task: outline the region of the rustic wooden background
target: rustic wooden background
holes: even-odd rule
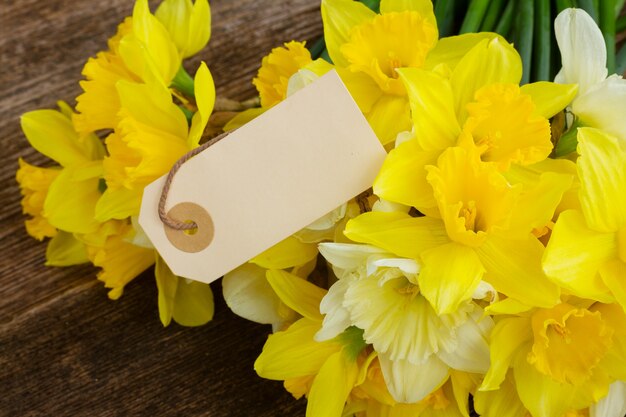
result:
[[[0,416],[94,416],[143,415],[166,416],[281,416],[304,415],[304,403],[294,401],[283,389],[281,383],[259,379],[253,370],[253,363],[271,329],[235,317],[224,304],[219,283],[213,285],[216,302],[215,320],[208,325],[198,328],[184,328],[175,324],[163,329],[158,318],[156,290],[151,270],[128,285],[123,297],[115,302],[108,300],[102,284],[95,279],[96,270],[88,267],[44,268],[45,246],[28,237],[24,230],[19,191],[14,176],[19,156],[34,164],[46,164],[46,160],[29,147],[19,128],[19,115],[27,110],[55,107],[55,101],[61,99],[73,104],[79,89],[80,70],[85,60],[103,48],[123,17],[131,13],[134,0],[21,0],[0,0],[0,182]],[[211,0],[213,28],[210,45],[189,65],[189,70],[201,59],[207,62],[213,74],[219,95],[242,100],[255,95],[251,81],[263,57],[271,48],[289,40],[314,40],[322,33],[318,0]]]

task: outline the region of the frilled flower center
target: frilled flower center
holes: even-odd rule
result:
[[[423,67],[427,54],[436,44],[438,35],[437,28],[423,17],[420,13],[413,11],[383,13],[354,28],[350,35],[350,40],[341,47],[341,51],[349,63],[349,68],[354,72],[363,72],[369,75],[378,85],[382,90],[390,94],[405,95],[405,90],[395,69],[405,67]]]
[[[593,312],[566,304],[560,304],[550,309],[541,309],[532,316],[532,324],[534,339],[532,349],[529,353],[527,359],[540,372],[560,382],[578,385],[583,383],[591,377],[594,368],[605,355],[612,344],[612,329],[606,325],[599,312]]]
[[[473,137],[475,143],[478,147],[483,161],[496,162],[502,169],[506,169],[510,163],[518,163],[524,165],[535,163],[546,158],[552,150],[550,127],[548,120],[534,114],[535,106],[530,96],[522,93],[517,85],[511,84],[493,84],[482,88],[475,93],[475,101],[467,104],[468,116],[463,129]]]

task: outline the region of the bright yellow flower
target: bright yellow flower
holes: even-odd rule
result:
[[[443,152],[436,166],[428,166],[428,183],[432,188],[439,209],[433,216],[413,217],[403,213],[367,213],[352,220],[347,225],[345,235],[355,241],[375,245],[399,256],[420,260],[422,266],[420,284],[421,291],[439,314],[453,312],[473,294],[481,280],[485,280],[498,291],[527,304],[549,307],[558,302],[559,288],[547,279],[541,268],[542,245],[532,234],[533,230],[549,222],[562,195],[571,183],[571,176],[545,173],[536,188],[545,192],[538,200],[533,189],[526,190],[520,185],[511,187],[494,164],[482,162],[476,149],[470,148],[452,147]]]
[[[438,31],[431,0],[381,0],[379,16],[361,3],[348,0],[324,0],[321,5],[325,39],[329,54],[344,81],[383,144],[391,143],[399,132],[410,129],[409,105],[404,85],[398,78],[397,68],[409,67],[430,69],[441,63],[454,67],[463,55],[482,39],[492,39],[498,35],[488,33],[464,35],[438,40]]]
[[[285,304],[303,316],[284,331],[280,331],[270,336],[255,364],[255,369],[259,375],[265,378],[277,380],[293,380],[288,386],[293,386],[298,393],[302,392],[304,378],[311,377],[313,381],[308,394],[307,417],[340,417],[347,399],[357,380],[359,373],[359,358],[364,352],[365,344],[358,329],[352,328],[332,340],[321,342],[314,341],[314,334],[321,328],[322,316],[319,311],[319,304],[326,291],[292,274],[282,271],[268,271],[267,278],[275,292]],[[298,379],[299,383],[293,385],[294,379]]]
[[[268,108],[284,100],[287,96],[287,90],[289,78],[300,69],[312,62],[311,56],[304,42],[292,41],[284,44],[284,47],[280,47],[272,49],[271,53],[264,57],[256,78],[252,80],[259,93],[262,107]]]
[[[626,149],[618,139],[593,128],[581,128],[578,132],[578,151],[580,155],[577,164],[581,185],[579,193],[581,204],[581,210],[567,210],[560,215],[556,223],[543,259],[543,266],[548,276],[575,295],[604,302],[618,301],[626,310],[626,209]]]
[[[198,111],[194,114],[190,128],[181,109],[173,103],[171,94],[167,88],[159,84],[142,84],[118,81],[117,88],[121,103],[121,109],[118,115],[119,120],[114,131],[106,139],[109,155],[104,160],[104,176],[108,187],[98,202],[96,210],[96,218],[101,221],[112,219],[122,219],[138,215],[144,187],[170,170],[173,164],[183,155],[198,145],[214,104],[215,92],[212,76],[203,62],[196,73],[195,84],[196,99]]]
[[[87,251],[90,261],[96,266],[102,268],[98,275],[98,279],[103,282],[106,288],[110,288],[108,295],[111,299],[118,299],[122,294],[125,285],[154,263],[154,250],[137,246],[127,241],[128,235],[133,233],[132,227],[125,222],[112,221],[103,224],[98,232],[81,237],[87,247]]]
[[[109,40],[109,50],[102,52],[87,62],[83,70],[86,80],[81,82],[84,93],[77,97],[77,113],[75,120],[77,130],[82,133],[87,133],[102,129],[111,129],[116,126],[117,114],[120,108],[120,101],[116,89],[117,82],[123,80],[131,82],[156,81],[168,87],[181,65],[182,59],[173,40],[164,25],[150,12],[147,0],[136,0],[132,18],[127,18],[118,28],[117,34]]]
[[[50,185],[59,174],[60,170],[53,168],[41,168],[28,164],[20,158],[18,161],[19,165],[16,176],[23,197],[21,203],[23,213],[32,217],[25,222],[26,229],[29,235],[41,241],[47,237],[52,237],[56,235],[57,229],[50,224],[43,215],[44,204]]]
[[[164,0],[156,10],[155,15],[159,20],[167,29],[181,54],[184,59],[194,55],[206,46],[210,38],[211,32],[211,19],[210,8],[208,0],[197,0],[192,4],[192,0]]]
[[[606,395],[612,382],[623,377],[626,372],[625,328],[626,316],[617,304],[595,304],[588,308],[562,303],[548,309],[536,309],[521,316],[503,318],[496,324],[491,339],[491,366],[480,389],[484,391],[497,390],[505,380],[509,367],[513,368],[514,383],[520,400],[533,416],[542,417],[562,416],[567,412],[588,407]],[[505,389],[511,389],[505,382]]]

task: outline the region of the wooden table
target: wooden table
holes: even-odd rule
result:
[[[101,282],[95,280],[96,269],[90,267],[50,268],[44,266],[45,245],[27,236],[24,229],[19,190],[14,178],[18,156],[38,166],[50,163],[29,147],[19,128],[19,115],[29,110],[55,107],[56,100],[64,100],[71,104],[80,91],[78,83],[82,66],[86,59],[105,47],[107,38],[115,32],[117,24],[132,11],[133,0],[96,1],[92,0],[2,0],[0,12],[0,85],[2,89],[0,105],[0,200],[2,204],[0,211],[0,416],[109,416],[125,415],[180,416],[281,416],[304,415],[304,401],[293,401],[279,383],[260,379],[253,370],[253,364],[271,328],[245,321],[233,315],[222,301],[220,282],[212,285],[216,298],[215,320],[201,328],[185,328],[175,324],[163,329],[158,317],[156,288],[152,270],[135,279],[118,301],[110,301]],[[191,70],[201,58],[207,62],[216,81],[218,95],[240,100],[254,96],[255,91],[251,83],[262,57],[272,48],[290,40],[314,40],[322,34],[318,0],[211,0],[213,31],[209,46],[188,64]]]

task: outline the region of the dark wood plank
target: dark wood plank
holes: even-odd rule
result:
[[[112,0],[105,2],[81,0],[20,1],[2,0],[0,7],[0,81],[3,90],[0,102],[0,202],[0,385],[3,389],[0,398],[0,415],[14,416],[31,415],[77,416],[154,415],[265,416],[303,415],[303,401],[296,402],[284,391],[280,383],[262,380],[253,372],[252,365],[270,329],[235,317],[222,302],[220,283],[213,285],[216,301],[216,314],[214,322],[199,328],[184,328],[175,324],[163,329],[158,319],[154,279],[150,270],[131,283],[119,301],[109,301],[92,268],[85,266],[69,268],[47,268],[43,266],[45,246],[28,237],[23,228],[19,191],[14,179],[18,156],[36,164],[48,164],[45,159],[29,148],[19,129],[19,115],[28,110],[54,107],[57,99],[72,103],[79,92],[78,82],[83,62],[105,46],[107,37],[113,34],[119,21],[132,10],[132,0]],[[249,98],[255,94],[251,81],[263,56],[272,48],[292,39],[311,40],[321,35],[321,25],[318,2],[305,0],[270,1],[238,0],[212,0],[213,32],[209,47],[189,63],[188,69],[204,59],[213,73],[219,95],[237,99]]]

